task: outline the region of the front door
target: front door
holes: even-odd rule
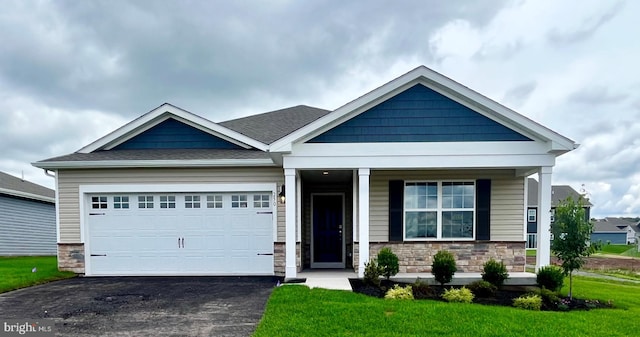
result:
[[[344,245],[344,194],[312,194],[312,227],[311,268],[345,268]]]

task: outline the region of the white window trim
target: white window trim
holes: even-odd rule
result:
[[[403,187],[403,240],[405,241],[475,241],[477,217],[476,206],[476,180],[461,179],[444,179],[442,180],[405,180]],[[404,203],[404,190],[406,187],[407,183],[437,183],[437,190],[438,202],[436,210],[427,208],[421,209],[405,208]],[[435,238],[408,238],[406,235],[406,211],[436,211],[437,215],[437,230]],[[442,212],[453,211],[473,211],[472,237],[468,238],[455,237],[449,238],[442,238],[442,231],[443,226],[442,221]],[[461,182],[472,183],[474,188],[473,209],[461,208],[446,208],[442,207],[442,183],[456,183]]]

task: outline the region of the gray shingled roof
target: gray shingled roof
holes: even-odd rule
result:
[[[288,108],[232,120],[222,122],[218,123],[223,126],[266,144],[270,144],[281,138],[286,136],[308,124],[330,113],[330,111],[318,108],[302,105],[292,107]]]
[[[627,232],[623,228],[619,228],[616,224],[617,223],[607,221],[603,219],[598,219],[594,224],[593,232],[597,232],[595,233],[602,232]],[[628,225],[632,225],[630,222],[629,224],[625,224]]]
[[[567,185],[552,185],[552,197],[551,204],[553,208],[560,202],[566,200],[570,196],[576,201],[581,195],[571,187]],[[538,182],[532,178],[528,178],[528,207],[536,207],[538,204]],[[588,199],[585,199],[586,203],[586,206],[592,207],[593,206]]]
[[[27,181],[21,179],[3,172],[0,172],[0,194],[5,194],[16,195],[26,197],[25,194],[38,196],[46,198],[55,198],[55,191],[46,187]]]
[[[47,159],[39,162],[56,162],[79,161],[107,161],[130,160],[205,160],[228,159],[265,159],[269,158],[268,153],[258,150],[232,149],[156,149],[146,150],[119,150],[99,151],[91,153],[75,153]]]

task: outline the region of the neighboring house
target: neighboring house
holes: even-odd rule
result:
[[[604,244],[631,244],[636,243],[637,235],[636,231],[638,222],[633,219],[625,218],[606,217],[606,218],[597,220],[594,224],[594,229],[591,236],[591,242],[600,242]]]
[[[537,245],[538,231],[537,233],[538,223],[538,217],[539,213],[538,208],[538,182],[532,178],[528,178],[527,194],[528,192],[527,204],[528,204],[526,217],[527,219],[527,249],[536,249]],[[550,210],[551,222],[553,222],[556,205],[570,197],[576,201],[582,196],[571,187],[567,185],[553,185],[551,191],[551,206]],[[590,219],[590,211],[593,206],[588,199],[583,199],[585,212],[585,216],[588,222]]]
[[[574,142],[426,67],[419,67],[333,111],[302,106],[216,123],[166,103],[72,154],[40,161],[33,165],[54,172],[59,193],[59,268],[89,275],[280,275],[293,279],[303,268],[347,268],[363,275],[365,263],[383,247],[390,247],[400,258],[400,272],[429,272],[433,254],[444,248],[455,253],[460,272],[479,272],[490,257],[502,260],[510,271],[525,271],[524,215],[526,178],[537,171],[541,187],[541,208],[550,208],[551,176],[556,157],[577,148]],[[549,239],[539,247],[538,266],[549,264]],[[549,229],[549,217],[540,226]]]
[[[57,250],[56,236],[55,191],[50,189],[24,180],[5,173],[0,172],[0,256],[31,255],[55,255]]]

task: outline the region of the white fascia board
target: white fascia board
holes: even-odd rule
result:
[[[219,137],[245,148],[253,147],[262,151],[266,151],[269,146],[239,133],[201,117],[167,103],[151,111],[77,151],[80,153],[89,153],[103,148],[110,149],[135,136],[145,131],[172,116],[179,117],[181,121],[186,123],[201,130]],[[166,115],[164,119],[162,115]]]
[[[25,192],[8,189],[2,188],[0,188],[0,194],[4,194],[17,197],[34,200],[47,202],[50,203],[55,204],[55,198],[48,197],[34,194]]]
[[[516,169],[528,167],[555,166],[555,156],[550,154],[531,154],[529,155],[403,155],[367,156],[326,156],[322,157],[318,156],[309,157],[284,155],[283,168],[308,169],[350,169],[360,167],[369,167],[373,169]]]
[[[136,168],[159,167],[226,167],[267,166],[278,166],[270,159],[228,159],[224,160],[123,160],[101,161],[62,161],[40,162],[32,163],[33,166],[45,169],[61,169],[84,168]]]
[[[441,74],[421,66],[409,72],[341,107],[321,118],[274,143],[270,147],[271,152],[290,152],[290,144],[297,142],[303,142],[341,123],[403,91],[414,85],[419,83],[497,122],[513,129],[535,140],[540,140],[551,144],[550,153],[559,155],[577,148],[575,142],[482,95]]]
[[[290,156],[368,156],[375,157],[383,155],[395,156],[408,155],[414,155],[431,156],[438,155],[442,156],[455,154],[456,156],[469,155],[530,155],[534,154],[545,155],[549,153],[549,144],[530,141],[520,142],[437,142],[419,143],[415,142],[397,143],[307,143],[293,144]]]

